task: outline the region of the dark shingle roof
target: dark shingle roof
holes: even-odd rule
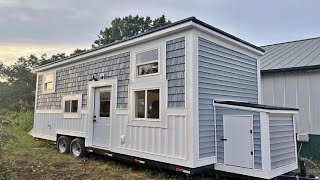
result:
[[[318,38],[313,38],[282,43],[264,46],[261,47],[265,50],[265,54],[261,60],[261,68],[262,72],[268,72],[283,71],[303,69],[312,69],[319,68],[320,64],[320,37],[316,37]]]

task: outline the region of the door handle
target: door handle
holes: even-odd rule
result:
[[[93,122],[96,122],[96,116],[94,114],[93,118]]]
[[[227,141],[227,139],[223,138],[222,137],[221,141]]]

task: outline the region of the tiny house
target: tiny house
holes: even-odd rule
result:
[[[298,109],[261,105],[260,70],[260,58],[264,55],[264,50],[192,17],[191,17],[127,39],[115,42],[57,62],[37,67],[33,70],[37,73],[37,85],[33,137],[56,142],[60,153],[70,153],[79,158],[87,152],[98,152],[113,158],[125,159],[143,165],[154,165],[189,174],[193,174],[205,171],[220,171],[268,179],[272,178],[297,168],[297,157],[294,119]]]

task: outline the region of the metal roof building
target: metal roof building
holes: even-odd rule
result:
[[[299,108],[299,115],[296,120],[296,128],[298,133],[304,133],[309,134],[310,140],[309,142],[303,144],[302,152],[303,154],[316,159],[320,159],[320,78],[320,37],[295,41],[263,46],[261,47],[265,50],[265,54],[261,60],[262,93],[262,100],[264,104]]]
[[[316,66],[320,65],[320,37],[316,37],[318,38],[314,38],[289,42],[282,43],[264,46],[261,47],[265,50],[265,54],[261,60],[261,70],[265,72],[283,71],[304,69],[313,68]]]

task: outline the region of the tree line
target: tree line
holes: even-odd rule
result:
[[[34,106],[36,82],[36,74],[32,70],[34,67],[62,60],[68,57],[87,51],[87,49],[77,49],[69,55],[64,53],[60,53],[50,56],[50,57],[45,54],[38,56],[31,54],[25,57],[21,57],[12,65],[8,66],[0,62],[0,77],[5,81],[0,83],[0,109],[6,109],[14,111],[22,111],[33,110]],[[163,15],[158,18],[152,19],[148,16],[144,17],[130,15],[125,17],[112,20],[110,27],[106,27],[100,31],[96,41],[93,42],[92,49],[114,42],[142,33],[167,24],[172,23]]]

